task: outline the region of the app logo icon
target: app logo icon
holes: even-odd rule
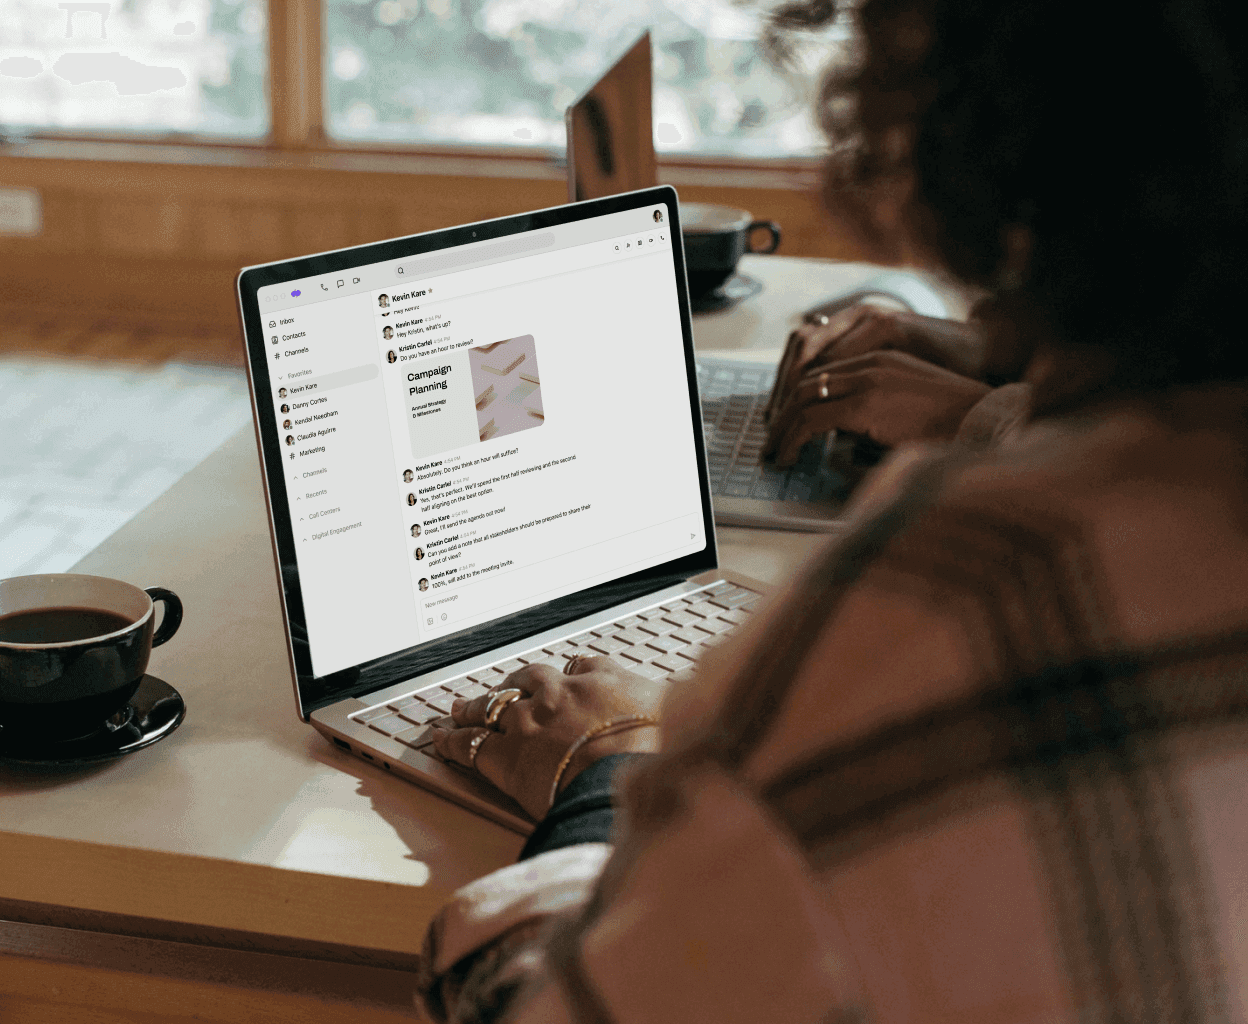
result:
[[[302,292],[298,289],[292,291],[291,295],[293,296],[291,297],[296,297],[300,296],[301,293]]]

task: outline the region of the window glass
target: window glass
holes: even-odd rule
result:
[[[73,131],[106,129],[188,132],[234,137],[254,137],[266,134],[269,122],[265,89],[267,63],[266,6],[262,0],[105,0],[101,2],[62,2],[58,0],[4,0],[0,5],[0,131],[12,134],[48,128]]]
[[[821,139],[811,113],[816,77],[814,70],[783,72],[769,64],[761,48],[759,13],[729,0],[326,0],[326,93],[329,133],[340,139],[529,146],[561,150],[565,144],[563,111],[616,60],[645,28],[652,29],[655,141],[659,152],[788,157],[818,151]]]

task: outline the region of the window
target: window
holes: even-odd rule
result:
[[[333,138],[347,140],[505,145],[563,149],[565,108],[615,61],[644,28],[651,27],[654,58],[654,111],[656,146],[659,152],[748,156],[797,156],[816,152],[820,140],[812,115],[814,74],[782,72],[769,63],[759,43],[759,13],[729,0],[325,0],[327,130]]]
[[[13,135],[47,127],[64,131],[100,131],[183,132],[235,138],[260,138],[268,133],[269,121],[265,92],[267,64],[266,8],[262,0],[114,0],[102,2],[58,2],[54,0],[5,0],[0,7],[0,130]]]

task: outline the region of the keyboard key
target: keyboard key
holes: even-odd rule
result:
[[[656,659],[650,664],[670,672],[680,671],[689,667],[689,662],[674,654],[668,654]]]
[[[619,631],[615,634],[618,639],[628,645],[632,645],[644,643],[654,634],[646,633],[644,630],[630,627]]]
[[[718,595],[738,589],[736,585],[726,581],[719,581],[704,588],[704,592],[709,595]]]
[[[408,695],[389,702],[388,707],[397,712],[401,712],[406,708],[419,705],[420,701],[413,695]]]
[[[630,645],[611,636],[605,636],[597,639],[589,645],[590,649],[604,655],[610,655],[622,650]]]
[[[658,656],[660,652],[653,648],[645,645],[634,645],[620,652],[621,655],[635,662],[644,662],[649,661]]]
[[[518,656],[516,660],[526,664],[530,664],[544,660],[548,655],[542,648],[536,650],[527,652]]]
[[[697,628],[719,634],[726,634],[735,628],[736,624],[721,617],[704,619],[698,624]]]
[[[633,671],[638,667],[638,663],[627,658],[621,653],[612,653],[609,657],[616,665],[628,671]]]
[[[391,713],[383,717],[374,719],[369,722],[369,727],[389,736],[393,736],[411,727],[411,723],[397,714]]]
[[[697,622],[699,617],[683,610],[670,611],[665,617],[664,615],[665,620],[672,623],[678,627],[684,627]]]
[[[675,684],[682,684],[690,681],[696,676],[696,668],[692,665],[673,673],[669,678],[669,681]]]
[[[545,645],[543,649],[550,655],[555,655],[570,649],[571,645],[565,641],[561,640]]]
[[[704,618],[716,617],[722,609],[706,600],[701,600],[696,603],[689,606],[687,611],[692,614]]]
[[[725,633],[704,635],[700,642],[702,646],[709,649],[719,645],[730,638]]]
[[[659,636],[651,639],[647,645],[662,653],[666,653],[678,650],[687,645],[682,642],[674,639],[670,636]]]
[[[381,718],[392,713],[391,709],[384,705],[368,709],[355,715],[354,720],[367,724],[373,720]]]
[[[524,666],[524,662],[517,658],[513,658],[498,664],[494,667],[505,675],[508,675]]]
[[[424,725],[442,716],[440,711],[423,704],[419,704],[414,707],[403,710],[398,715],[415,725]]]
[[[719,594],[712,598],[712,602],[726,609],[733,609],[757,600],[758,595],[743,588],[723,594]]]
[[[669,622],[662,618],[658,618],[653,620],[649,620],[639,625],[639,629],[655,636],[659,636],[668,634],[679,628],[673,623]]]
[[[456,694],[460,693],[466,686],[472,685],[465,675],[442,682],[440,685],[443,690]],[[430,694],[430,696],[434,696],[438,694]]]
[[[444,694],[441,696],[428,698],[426,702],[428,706],[435,709],[443,714],[449,715],[454,698],[449,694]]]
[[[708,634],[703,630],[692,627],[688,627],[683,629],[675,631],[669,635],[671,638],[677,640],[686,645],[699,643],[706,638]]]
[[[598,637],[609,636],[616,630],[614,623],[608,623],[597,627],[595,627],[589,631]]]
[[[671,613],[681,611],[687,607],[687,601],[680,599],[660,606],[660,610],[665,613]]]
[[[616,621],[615,626],[623,629],[627,629],[633,627],[642,621],[638,615],[631,615],[627,617]]]
[[[748,609],[740,608],[734,608],[722,612],[719,618],[725,620],[734,625],[738,625],[748,620],[750,613]]]
[[[630,667],[630,671],[649,679],[657,679],[662,678],[668,675],[668,670],[659,666],[651,661],[645,663],[635,664]]]
[[[428,726],[417,726],[397,734],[394,738],[398,741],[412,748],[416,748],[433,743],[433,736]]]
[[[493,667],[478,670],[472,673],[468,674],[467,678],[473,682],[489,682],[500,678],[501,674]]]
[[[589,644],[596,638],[595,634],[588,631],[569,638],[567,641],[570,645],[579,646],[583,646]]]

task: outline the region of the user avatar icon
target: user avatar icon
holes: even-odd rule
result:
[[[383,336],[385,340],[391,340],[394,335],[394,328],[388,325],[383,328]]]
[[[655,223],[661,223],[663,220],[663,214],[661,210],[656,209],[653,214],[653,219]]]
[[[416,494],[410,492],[407,497],[407,502],[409,506],[415,506],[417,502]]]
[[[388,294],[387,296],[385,293],[379,295],[378,300],[379,307],[384,308],[388,308],[389,304]]]
[[[286,398],[288,393],[286,388],[282,387],[283,388],[279,388],[278,393],[279,398]]]
[[[285,419],[282,424],[283,428],[289,430],[292,426],[292,421],[289,419]]]
[[[421,578],[418,584],[420,591],[424,592],[429,589],[429,582],[428,578]]]
[[[421,525],[418,523],[412,525],[411,530],[411,535],[414,537],[419,537],[421,534]]]
[[[423,547],[416,547],[414,554],[414,558],[419,561],[424,559],[425,553]]]
[[[285,443],[289,446],[294,444],[295,439],[292,435],[288,435],[285,439]]]
[[[280,411],[284,414],[289,413],[290,409],[288,404],[283,403],[280,408]]]
[[[405,469],[403,473],[403,482],[412,482],[414,475],[412,469]]]
[[[390,350],[387,354],[387,358],[388,362],[392,364],[397,361],[397,356],[394,350]]]

